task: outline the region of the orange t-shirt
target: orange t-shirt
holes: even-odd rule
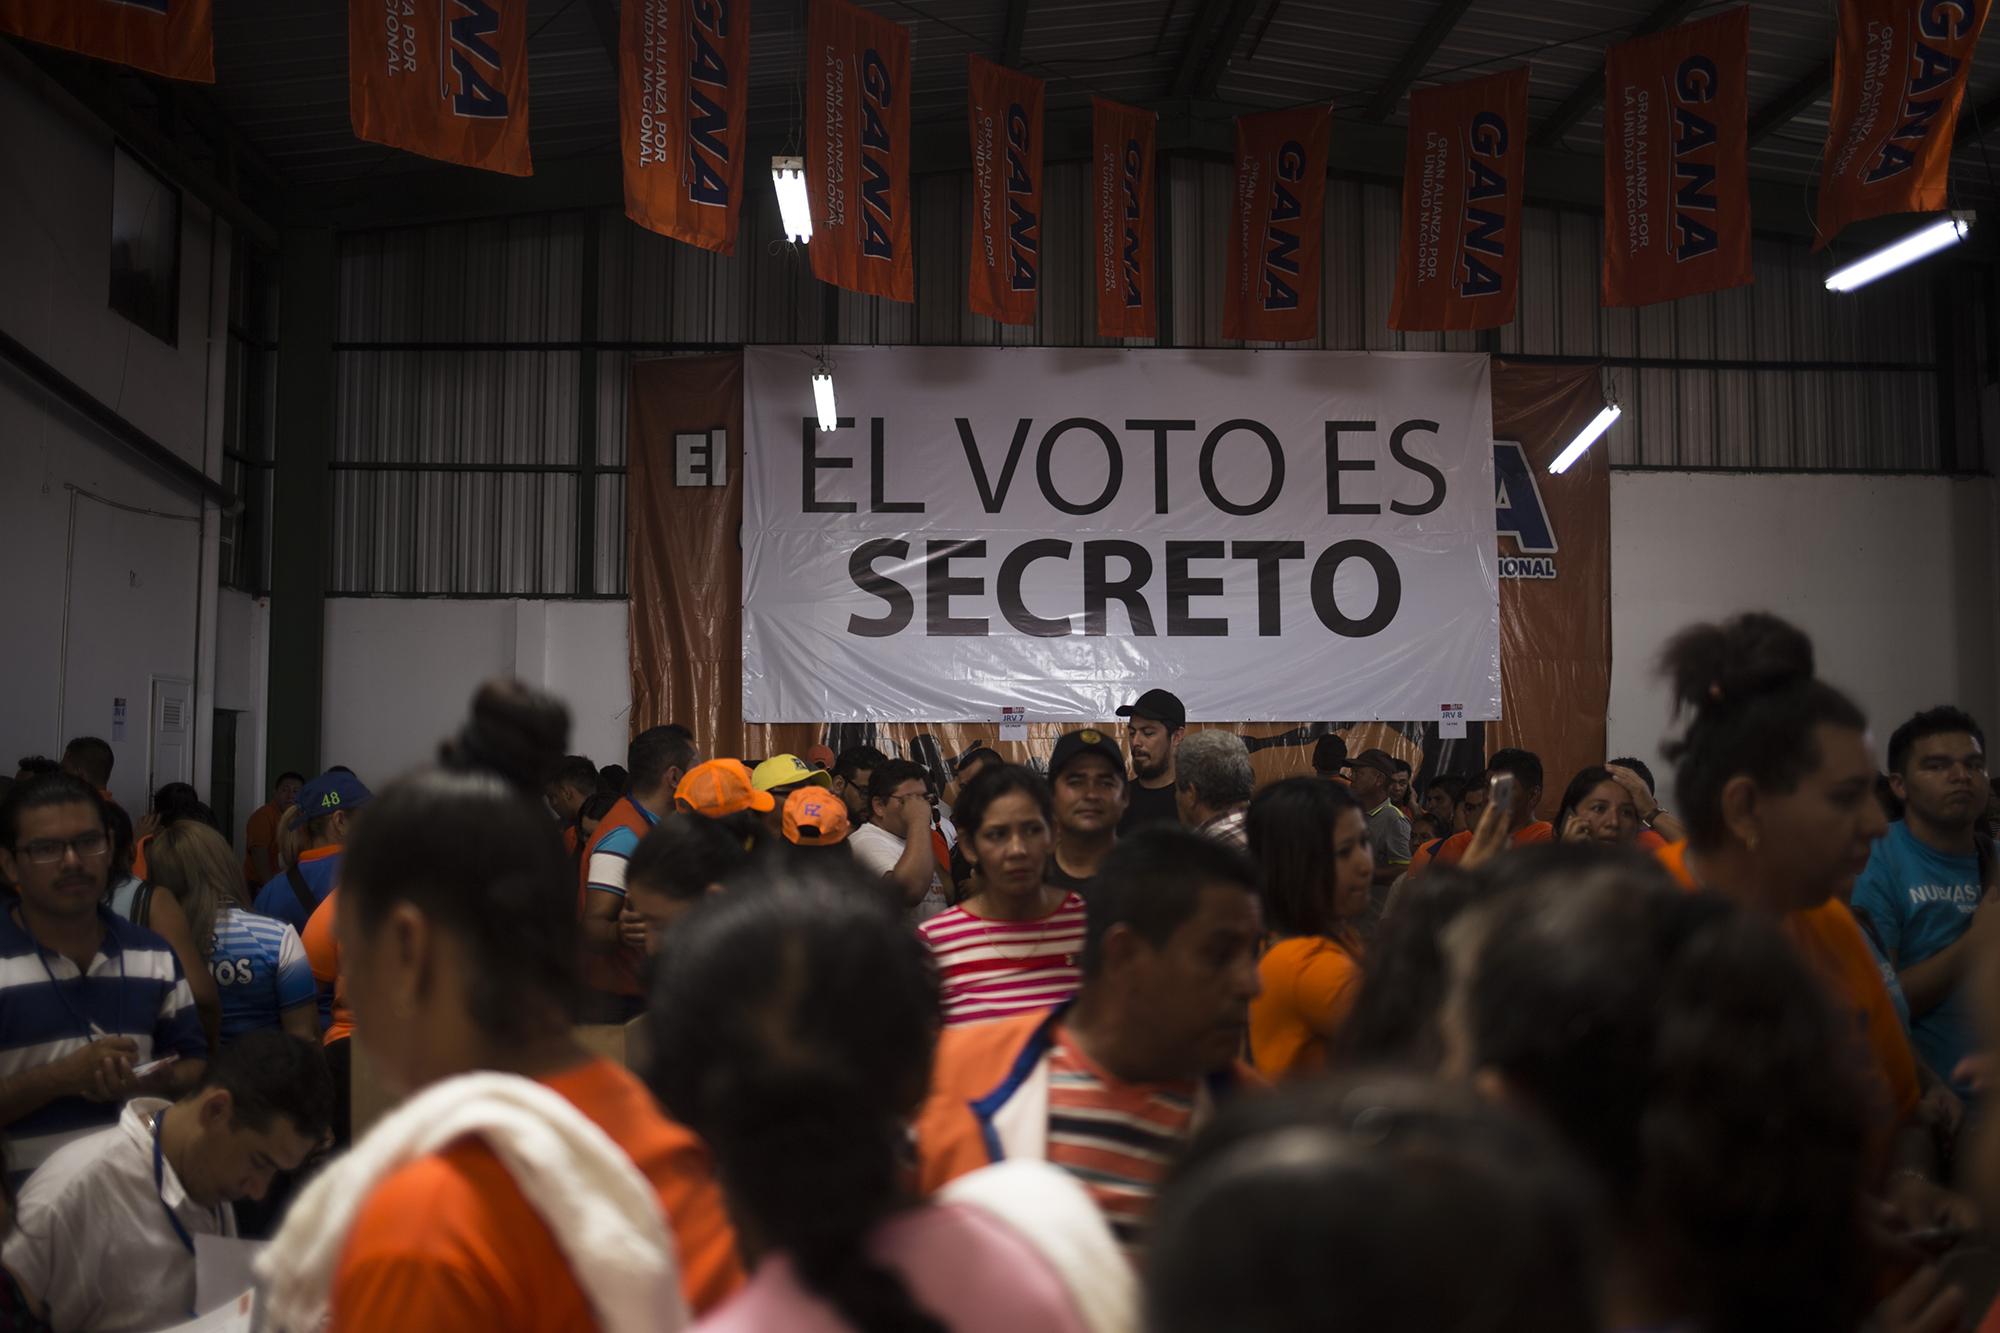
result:
[[[1250,1008],[1249,1037],[1252,1062],[1259,1073],[1270,1080],[1322,1072],[1326,1067],[1327,1036],[1346,1019],[1358,994],[1362,974],[1359,958],[1336,940],[1318,936],[1282,938],[1265,951],[1258,965],[1264,989]]]
[[[310,917],[301,938],[310,968],[316,982],[322,988],[333,987],[331,1023],[322,1040],[328,1044],[352,1036],[354,1029],[353,1016],[347,1005],[335,928],[336,902],[339,892],[337,888],[328,893]]]
[[[1470,846],[1475,834],[1471,830],[1455,834],[1446,840],[1429,860],[1439,864],[1455,864],[1461,859]],[[1515,832],[1512,836],[1513,845],[1522,846],[1554,840],[1554,826],[1547,821],[1536,821]]]
[[[1669,845],[1668,841],[1654,830],[1647,828],[1640,831],[1636,839],[1636,846],[1649,853],[1657,854]]]
[[[1884,1148],[1897,1123],[1917,1106],[1921,1096],[1914,1057],[1871,949],[1846,904],[1831,897],[1819,906],[1786,913],[1779,926],[1827,988],[1836,1020],[1837,1036],[1847,1036],[1855,1069],[1872,1101],[1879,1146]],[[1662,865],[1688,891],[1701,890],[1687,864],[1687,843],[1673,843],[1655,854]]]
[[[252,814],[246,824],[244,870],[246,882],[260,888],[271,877],[262,873],[255,863],[254,850],[263,847],[272,854],[272,864],[276,865],[276,848],[283,809],[275,803],[267,803]]]
[[[358,1211],[336,1268],[330,1300],[333,1332],[405,1329],[444,1333],[570,1333],[599,1327],[547,1224],[524,1197],[508,1169],[479,1138],[469,1135],[441,1151],[406,1164],[379,1182]],[[684,1295],[698,1316],[733,1294],[744,1280],[731,1229],[707,1150],[693,1134],[663,1116],[639,1080],[609,1060],[597,1058],[542,1081],[604,1130],[655,1187],[676,1246]]]

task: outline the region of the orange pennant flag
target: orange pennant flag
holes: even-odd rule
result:
[[[1822,247],[1852,222],[1892,213],[1940,211],[1948,206],[1947,185],[1956,124],[1973,55],[1990,9],[1990,0],[1842,0],[1835,52],[1832,109],[1822,163],[1815,249]]]
[[[1603,305],[1618,307],[1639,306],[1741,286],[1753,282],[1748,159],[1749,8],[1745,6],[1616,46],[1607,55],[1604,134],[1605,206]]]
[[[0,32],[179,80],[215,83],[212,26],[212,0],[0,0]]]
[[[1157,336],[1157,294],[1154,264],[1157,189],[1154,170],[1157,115],[1108,100],[1092,97],[1093,171],[1091,182],[1096,250],[1095,285],[1098,335],[1105,338],[1153,338]]]
[[[532,174],[529,138],[525,0],[373,0],[350,0],[350,110],[354,131],[359,138],[434,158],[512,175]]]
[[[748,0],[623,0],[619,49],[621,138],[626,216],[647,229],[710,250],[734,254],[745,169],[751,18]]]
[[[915,301],[910,226],[910,39],[907,29],[844,0],[812,0],[807,32],[806,174],[814,232],[808,248],[816,278],[846,289],[907,302]]]
[[[1331,125],[1329,106],[1245,115],[1236,118],[1235,186],[1231,198],[1228,281],[1223,316],[1224,338],[1249,341],[1303,341],[1317,337],[1323,261],[1323,212]]]
[[[1517,302],[1527,121],[1528,69],[1521,67],[1491,77],[1422,90],[1411,94],[1403,194],[1402,233],[1390,326],[1398,330],[1468,330],[1500,327],[1514,320]]]
[[[1044,82],[974,55],[968,57],[973,198],[969,296],[971,310],[1005,324],[1032,324],[1040,282],[1042,241]]]

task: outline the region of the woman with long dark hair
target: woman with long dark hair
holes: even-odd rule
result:
[[[1008,765],[985,768],[962,794],[954,810],[960,845],[972,867],[971,892],[963,902],[922,922],[917,929],[934,954],[941,979],[945,1023],[976,1022],[1054,1006],[1067,1000],[1078,988],[1085,927],[1084,901],[1078,894],[1048,882],[1052,844],[1053,804],[1048,783],[1029,768]]]
[[[410,1097],[302,1194],[267,1258],[275,1328],[305,1328],[329,1310],[334,1332],[421,1328],[430,1333],[555,1333],[559,1330],[673,1330],[740,1281],[725,1216],[700,1143],[663,1118],[640,1081],[579,1045],[572,1031],[581,945],[575,894],[557,829],[541,807],[541,792],[568,745],[568,714],[559,702],[515,684],[487,684],[475,699],[470,722],[440,753],[440,766],[404,776],[374,798],[348,845],[339,888],[314,915],[331,912],[358,1044],[390,1093]]]
[[[1606,766],[1595,765],[1582,768],[1571,780],[1563,795],[1554,823],[1557,838],[1566,842],[1593,842],[1626,846],[1637,841],[1642,828],[1632,794]]]
[[[1249,804],[1245,824],[1251,856],[1258,866],[1268,940],[1258,966],[1264,988],[1250,1009],[1249,1035],[1253,1064],[1268,1078],[1324,1070],[1328,1046],[1349,1014],[1361,984],[1363,948],[1360,927],[1369,909],[1374,861],[1365,816],[1360,804],[1345,787],[1316,778],[1291,778],[1264,788]]]
[[[714,1333],[759,1333],[779,1329],[826,1333],[999,1333],[1022,1329],[1075,1331],[1085,1326],[1067,1289],[1032,1240],[978,1206],[918,1199],[910,1169],[909,1123],[926,1096],[942,1012],[928,951],[884,901],[847,876],[794,868],[787,878],[716,896],[691,913],[668,938],[649,1020],[653,1050],[650,1083],[669,1112],[712,1145],[731,1212],[757,1266],[744,1294],[699,1327]],[[993,1169],[1036,1171],[1053,1196],[1083,1202],[1082,1190],[1053,1166],[1022,1162]],[[1121,1264],[1104,1236],[1099,1243],[1109,1265]]]

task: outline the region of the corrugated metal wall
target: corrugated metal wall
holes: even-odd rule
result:
[[[1002,328],[965,310],[968,177],[936,174],[913,183],[917,301],[912,306],[822,289],[779,235],[771,194],[755,188],[737,255],[724,259],[638,230],[614,212],[554,214],[345,236],[341,250],[332,592],[348,594],[570,596],[624,593],[625,376],[631,359],[707,344],[802,342],[1096,345],[1087,275],[1088,200],[1084,165],[1053,165],[1046,190],[1044,295],[1034,327]],[[1496,335],[1398,335],[1387,328],[1400,216],[1395,186],[1338,180],[1329,187],[1322,346],[1339,349],[1488,350],[1505,354],[1609,359],[1628,416],[1608,439],[1614,464],[1665,467],[1932,470],[1941,467],[1930,287],[1919,277],[1835,299],[1820,288],[1821,264],[1798,245],[1759,240],[1754,287],[1633,312],[1598,306],[1601,222],[1594,214],[1528,210],[1519,319]],[[1180,158],[1167,165],[1168,301],[1173,346],[1219,346],[1228,165]],[[595,302],[584,299],[595,266]]]

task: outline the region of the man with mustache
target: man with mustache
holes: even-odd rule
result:
[[[1118,825],[1119,836],[1127,836],[1150,824],[1179,822],[1176,757],[1185,732],[1187,717],[1183,701],[1165,689],[1146,690],[1134,703],[1117,708],[1117,715],[1128,720],[1127,739],[1131,754],[1132,780],[1127,790],[1127,808]]]
[[[115,916],[104,903],[111,852],[100,796],[86,781],[60,772],[17,785],[0,808],[0,874],[15,887],[19,899],[0,916],[0,968],[9,979],[0,997],[0,1119],[11,1141],[10,1166],[18,1180],[67,1143],[119,1122],[122,1103],[134,1096],[180,1097],[200,1082],[209,1053],[190,988],[173,949],[160,936]]]
[[[1954,707],[1938,707],[1915,715],[1892,734],[1888,751],[1890,787],[1905,804],[1905,816],[1875,842],[1868,865],[1854,886],[1853,908],[1897,973],[1909,1002],[1912,1044],[1922,1061],[1949,1079],[1960,1062],[1980,1046],[1964,981],[1976,959],[2000,947],[2000,882],[1995,881],[1993,844],[1977,835],[1977,823],[1987,805],[1989,784],[1982,732],[1973,717]]]
[[[1052,791],[1057,840],[1046,876],[1047,883],[1085,894],[1096,881],[1101,864],[1117,841],[1119,825],[1127,810],[1127,788],[1123,757],[1110,737],[1094,727],[1064,734],[1055,745],[1047,775]]]

